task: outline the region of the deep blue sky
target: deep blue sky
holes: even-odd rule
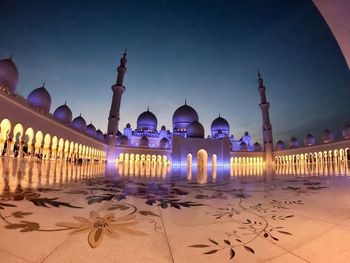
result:
[[[12,52],[20,73],[18,92],[26,96],[44,81],[52,97],[52,112],[67,99],[75,117],[81,112],[87,121],[106,131],[112,93],[110,88],[116,78],[116,68],[124,48],[128,47],[128,69],[125,81],[126,91],[123,96],[120,129],[128,122],[135,128],[137,116],[149,106],[158,118],[159,128],[163,123],[170,130],[172,114],[185,100],[197,110],[200,119],[209,135],[211,121],[218,116],[218,112],[230,122],[232,132],[237,139],[247,129],[255,140],[261,141],[261,117],[255,72],[259,68],[265,81],[268,99],[271,103],[270,113],[275,139],[289,139],[293,134],[301,139],[308,131],[318,137],[326,127],[340,135],[342,126],[350,121],[350,75],[341,52],[327,25],[311,1],[271,1],[207,1],[203,0],[131,1],[38,1],[0,0],[0,58],[8,57]]]

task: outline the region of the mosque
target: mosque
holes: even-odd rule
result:
[[[315,138],[309,134],[304,138],[305,146],[300,146],[296,138],[291,138],[288,148],[281,140],[273,147],[272,127],[269,116],[269,109],[270,105],[266,97],[266,90],[260,73],[258,73],[258,87],[262,117],[263,144],[254,143],[248,132],[237,138],[230,134],[230,126],[226,119],[219,115],[211,124],[210,134],[205,138],[204,128],[200,121],[198,112],[186,102],[175,110],[172,117],[172,126],[171,130],[162,125],[159,130],[158,117],[148,109],[138,116],[136,125],[133,129],[129,123],[121,131],[119,127],[121,99],[125,90],[124,79],[127,69],[127,55],[126,50],[121,58],[117,71],[116,83],[112,85],[112,99],[106,134],[91,123],[87,124],[81,113],[73,119],[73,114],[66,102],[52,112],[51,105],[51,95],[44,84],[32,91],[26,98],[16,92],[16,87],[20,75],[12,57],[0,60],[0,152],[2,156],[7,156],[23,158],[41,158],[45,160],[60,160],[77,162],[94,161],[106,161],[113,162],[128,159],[144,161],[151,160],[160,162],[175,166],[202,165],[223,166],[235,163],[249,163],[254,164],[271,163],[282,164],[303,161],[312,162],[331,161],[335,159],[344,160],[349,158],[350,136],[350,125],[344,128],[342,139],[336,140],[329,130],[325,131],[321,144],[316,144]]]

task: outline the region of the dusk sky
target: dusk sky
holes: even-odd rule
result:
[[[339,137],[343,126],[350,121],[350,73],[336,41],[324,20],[312,2],[299,0],[291,1],[207,1],[203,0],[113,1],[38,1],[0,0],[0,58],[6,58],[13,54],[13,59],[19,69],[20,79],[16,90],[27,98],[31,90],[40,86],[45,82],[52,99],[51,113],[66,100],[75,117],[81,113],[89,124],[91,120],[95,126],[106,132],[107,122],[112,96],[111,85],[115,84],[117,67],[124,48],[128,48],[128,69],[124,82],[126,89],[122,99],[120,130],[129,122],[134,129],[138,115],[149,107],[158,119],[158,128],[164,124],[170,131],[173,112],[186,101],[198,112],[200,121],[205,127],[206,135],[210,134],[210,124],[220,113],[230,124],[232,133],[238,140],[244,131],[248,131],[255,140],[262,142],[262,123],[257,86],[257,68],[261,71],[266,88],[275,143],[279,139],[288,140],[293,134],[301,140],[307,132],[319,137],[325,128],[329,128]]]

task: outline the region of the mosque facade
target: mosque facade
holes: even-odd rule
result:
[[[273,145],[272,128],[269,115],[270,105],[266,97],[266,89],[259,72],[258,76],[258,91],[260,95],[260,107],[262,115],[262,122],[263,144],[253,143],[248,131],[236,139],[230,132],[230,126],[226,119],[220,115],[212,121],[210,133],[207,137],[197,111],[186,102],[175,110],[172,117],[172,128],[160,126],[156,115],[148,108],[138,116],[135,128],[128,123],[124,128],[119,127],[121,101],[125,90],[124,79],[127,69],[127,53],[125,52],[120,60],[115,84],[112,85],[112,98],[106,134],[92,124],[87,124],[84,118],[81,114],[73,118],[73,114],[66,102],[52,112],[51,105],[51,96],[45,84],[33,90],[26,98],[16,92],[16,88],[19,77],[19,72],[12,58],[0,60],[0,155],[24,158],[41,158],[47,160],[84,161],[122,161],[127,158],[143,161],[150,159],[177,166],[196,165],[203,162],[207,165],[218,166],[230,165],[234,163],[243,163],[262,164],[263,162],[280,164],[300,162],[319,162],[349,159],[350,137],[350,125],[344,127],[343,138],[335,139],[332,133],[327,129],[324,133],[322,141],[317,144],[315,139],[310,133],[306,136],[302,147],[296,138],[292,138],[287,146],[282,140]]]

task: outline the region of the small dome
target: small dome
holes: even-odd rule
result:
[[[144,137],[141,137],[139,144],[140,147],[149,147],[149,140],[146,136],[142,136]]]
[[[72,119],[72,112],[69,107],[65,104],[58,107],[54,112],[54,117],[59,121],[64,123],[68,125],[71,123]]]
[[[344,128],[342,134],[344,139],[350,139],[350,126],[348,123]]]
[[[284,150],[285,148],[285,143],[283,141],[279,140],[276,144],[276,149],[279,150]]]
[[[119,145],[121,146],[125,146],[129,145],[129,140],[127,136],[123,135],[119,137]]]
[[[309,134],[307,134],[304,139],[304,144],[308,146],[315,145],[316,143],[315,137],[313,135]]]
[[[243,141],[242,141],[239,146],[240,150],[243,151],[247,151],[248,149],[248,148],[247,144]]]
[[[257,142],[255,142],[253,146],[254,146],[254,151],[260,152],[261,150],[262,152],[262,146]]]
[[[91,123],[88,125],[87,125],[86,129],[86,133],[91,136],[94,137],[96,137],[96,130],[95,126]]]
[[[164,148],[165,149],[169,147],[169,140],[166,138],[162,138],[160,141],[159,146],[160,148]]]
[[[166,130],[166,128],[163,124],[161,127],[161,130]]]
[[[295,148],[299,147],[299,141],[294,137],[292,137],[289,142],[290,149],[291,148]]]
[[[99,128],[96,132],[96,138],[100,141],[104,141],[104,137],[103,133]]]
[[[130,123],[127,123],[126,128],[131,128],[131,127]]]
[[[148,110],[140,114],[137,120],[137,129],[148,130],[157,130],[157,119],[155,115],[151,112]]]
[[[186,130],[189,125],[195,121],[197,121],[199,120],[197,112],[190,106],[185,103],[185,104],[177,109],[174,113],[172,119],[173,127],[174,131],[176,128],[179,132],[180,131],[184,129]]]
[[[10,59],[6,59],[0,60],[0,85],[8,91],[15,92],[19,77],[18,71],[16,66],[12,60],[12,58],[8,58]]]
[[[27,102],[32,106],[46,112],[48,112],[50,111],[51,103],[51,97],[49,93],[46,89],[45,87],[45,83],[44,82],[43,86],[38,88],[34,90],[29,94],[27,98]]]
[[[326,143],[334,141],[334,136],[330,130],[328,129],[327,129],[323,132],[322,139],[324,143]]]
[[[81,118],[81,115],[77,117],[72,121],[71,126],[75,129],[79,130],[83,132],[86,132],[86,122],[82,116]]]
[[[214,120],[211,125],[211,133],[214,138],[215,134],[222,134],[228,136],[230,131],[230,127],[229,124],[226,119],[225,119],[220,116]]]
[[[204,128],[201,123],[197,122],[199,121],[193,121],[187,128],[187,137],[198,138],[204,138],[204,132],[205,134]]]

